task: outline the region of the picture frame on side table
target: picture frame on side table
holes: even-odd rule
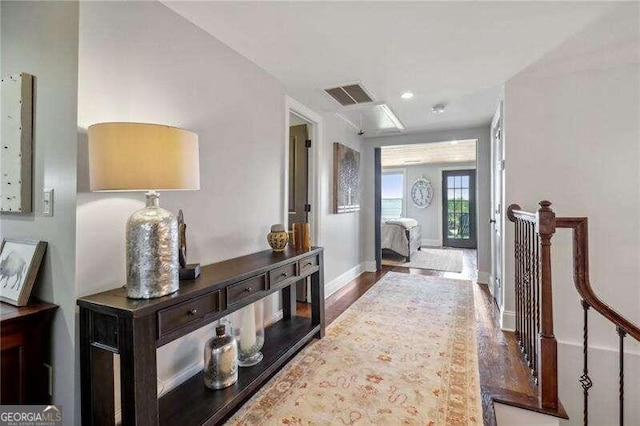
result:
[[[47,247],[47,242],[34,240],[3,239],[0,249],[0,300],[15,306],[23,306],[27,305],[34,284],[37,278],[38,272]]]

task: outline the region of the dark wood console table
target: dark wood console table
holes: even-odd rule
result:
[[[315,247],[308,251],[288,250],[282,253],[265,251],[202,267],[202,275],[194,281],[183,281],[176,293],[160,298],[145,300],[127,299],[124,287],[77,299],[80,310],[80,346],[83,425],[111,425],[115,424],[113,353],[120,356],[122,425],[178,425],[182,426],[219,423],[232,413],[292,357],[301,348],[315,337],[323,338],[325,325],[324,307],[323,248]],[[277,291],[282,293],[283,319],[266,328],[262,362],[252,367],[240,368],[238,382],[229,388],[215,391],[205,388],[201,372],[164,395],[157,397],[157,374],[156,349],[170,342]],[[296,282],[311,276],[312,315],[310,319],[296,316]]]
[[[27,306],[18,307],[0,302],[0,345],[1,375],[0,404],[48,404],[50,400],[49,390],[50,382],[49,371],[45,368],[45,363],[49,363],[51,323],[58,306],[48,303],[35,300],[31,300]]]

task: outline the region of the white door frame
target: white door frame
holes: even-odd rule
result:
[[[288,198],[289,184],[289,149],[290,127],[290,114],[293,114],[312,124],[309,130],[309,136],[312,141],[312,145],[309,152],[308,179],[309,184],[308,189],[309,203],[311,206],[311,211],[309,215],[309,220],[312,232],[312,244],[316,246],[321,245],[322,238],[320,232],[320,198],[321,190],[318,175],[320,168],[321,145],[323,141],[322,137],[323,131],[322,116],[307,107],[289,96],[285,96],[285,126],[282,200],[283,198],[282,222],[287,230],[289,223],[288,213],[289,211]]]
[[[491,169],[491,212],[490,219],[495,221],[491,227],[491,275],[489,288],[495,299],[499,300],[499,309],[502,315],[504,307],[505,287],[505,255],[504,250],[505,220],[504,196],[505,192],[504,154],[505,150],[504,144],[505,140],[504,133],[503,106],[503,102],[500,101],[492,121],[490,129],[490,139],[491,157],[490,161]],[[500,124],[500,142],[499,144],[500,152],[496,152],[496,144],[494,134],[499,122]],[[497,295],[493,295],[498,275],[501,280],[501,294]],[[496,182],[497,178],[496,174],[499,169],[500,177],[500,181]],[[500,231],[499,238],[496,234],[496,226]],[[498,201],[498,191],[500,192]],[[500,188],[497,187],[499,182]]]

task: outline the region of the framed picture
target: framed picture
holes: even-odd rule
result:
[[[346,146],[339,143],[334,143],[334,192],[333,196],[334,200],[334,213],[341,213],[356,212],[360,210],[359,199],[359,191],[360,153]]]
[[[34,284],[47,246],[47,242],[41,241],[23,240],[3,239],[0,249],[0,300],[16,306],[25,306],[28,302],[32,288]]]

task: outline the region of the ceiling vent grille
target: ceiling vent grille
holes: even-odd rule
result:
[[[327,89],[324,91],[342,106],[347,106],[368,103],[373,102],[373,98],[369,95],[362,85],[358,84],[351,84]]]

